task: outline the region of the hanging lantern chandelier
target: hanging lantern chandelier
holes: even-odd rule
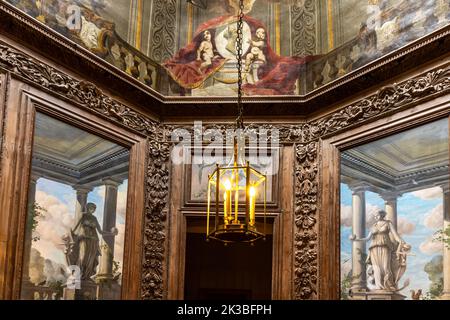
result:
[[[242,91],[243,19],[244,1],[240,0],[240,4],[237,26],[237,51],[238,83],[238,97],[237,101],[238,115],[236,122],[236,133],[234,139],[233,157],[228,165],[224,166],[216,165],[216,169],[208,178],[207,219],[207,228],[206,232],[207,240],[212,239],[226,243],[241,242],[252,243],[265,237],[266,219],[266,176],[251,166],[249,162],[245,160],[245,149],[246,141],[244,133]],[[261,232],[261,225],[257,226],[256,217],[256,205],[257,199],[263,202],[263,213],[264,217]],[[258,193],[264,193],[261,200]]]

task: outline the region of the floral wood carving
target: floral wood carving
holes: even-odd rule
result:
[[[295,232],[294,255],[294,299],[308,299],[317,294],[318,263],[317,260],[318,254],[317,241],[318,233],[317,229],[318,191],[319,187],[318,176],[318,165],[317,161],[318,153],[318,145],[316,141],[305,145],[297,145],[295,155],[296,159],[295,172]]]
[[[100,89],[93,84],[85,81],[80,81],[30,57],[4,44],[0,43],[0,67],[3,67],[12,72],[33,83],[73,101],[83,106],[91,111],[94,111],[129,128],[145,134],[153,134],[158,131],[158,123],[135,111],[102,93]]]
[[[149,140],[148,158],[147,165],[146,190],[145,222],[143,275],[142,280],[142,299],[158,300],[164,299],[165,295],[164,285],[163,281],[164,277],[164,270],[163,263],[165,259],[166,223],[166,208],[169,191],[169,173],[168,164],[170,153],[170,144],[164,143],[153,140]]]
[[[345,128],[355,124],[359,124],[382,114],[396,110],[409,104],[415,103],[430,97],[435,94],[443,94],[450,91],[450,65],[446,67],[431,71],[421,76],[406,81],[402,83],[383,87],[375,94],[346,107],[341,110],[330,115],[308,124],[309,128],[309,132],[308,141],[311,141]]]

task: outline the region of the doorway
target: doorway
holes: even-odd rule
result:
[[[226,246],[222,243],[215,241],[206,242],[205,234],[201,232],[202,228],[196,228],[188,219],[188,225],[186,237],[185,287],[185,300],[270,300],[272,295],[272,235],[268,234],[265,241],[260,240],[253,245],[242,243],[230,244]],[[271,230],[273,225],[268,225],[267,230]]]

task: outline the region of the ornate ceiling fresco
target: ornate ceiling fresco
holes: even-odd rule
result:
[[[10,3],[110,63],[112,67],[119,69],[165,96],[179,96],[208,97],[235,96],[237,91],[236,48],[236,0],[206,0],[206,8],[193,5],[183,0],[6,0]],[[244,45],[244,67],[245,80],[244,91],[247,96],[303,96],[418,39],[448,25],[450,21],[450,3],[446,0],[245,0]]]

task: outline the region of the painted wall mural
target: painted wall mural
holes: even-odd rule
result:
[[[195,6],[184,0],[117,0],[6,0],[10,3],[106,60],[112,65],[165,95],[178,96],[235,96],[237,87],[236,52],[236,20],[237,0],[207,0],[204,6]],[[244,45],[244,90],[246,95],[304,95],[405,45],[449,24],[450,20],[450,3],[446,0],[245,0]],[[77,9],[81,14],[79,24],[74,27],[67,26]]]

